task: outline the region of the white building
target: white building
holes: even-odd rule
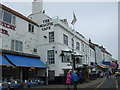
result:
[[[0,47],[2,50],[2,56],[12,65],[10,66],[15,66],[18,68],[8,68],[10,73],[14,75],[13,77],[17,79],[25,79],[23,80],[30,78],[36,77],[45,76],[46,70],[46,65],[42,64],[44,63],[40,61],[39,50],[39,44],[38,46],[39,41],[38,38],[39,34],[38,32],[39,28],[38,24],[30,19],[19,13],[1,4],[0,5],[0,40],[1,41],[0,44],[1,45]],[[8,73],[3,69],[4,75],[2,75],[7,77],[7,75]],[[23,75],[28,72],[30,74],[27,76]],[[17,72],[21,72],[23,74],[20,74]],[[32,64],[29,60],[33,61]],[[36,63],[39,62],[39,65],[34,63]],[[11,72],[12,70],[10,69],[14,69],[13,72]],[[0,64],[2,65],[2,61]],[[35,71],[36,73],[36,74],[34,73]],[[16,75],[15,75],[16,73],[18,74]],[[23,60],[24,58],[24,62]],[[7,64],[6,62],[5,64]],[[6,66],[5,68],[7,68]],[[13,57],[15,58],[12,58]],[[10,77],[9,78],[10,80]]]
[[[33,6],[32,10],[33,10],[31,15],[29,15],[29,18],[35,21],[39,26],[39,47],[39,55],[41,56],[41,60],[47,60],[43,62],[48,64],[47,65],[49,66],[48,70],[49,80],[53,80],[61,75],[62,74],[64,74],[71,69],[80,68],[84,66],[82,65],[90,65],[90,62],[95,62],[95,56],[94,51],[93,49],[89,47],[89,43],[87,39],[82,35],[79,32],[75,31],[69,27],[69,26],[66,19],[62,19],[62,20],[58,18],[53,19],[46,15],[44,11],[42,11],[42,2],[37,2],[40,0],[36,0],[33,2]],[[74,59],[75,61],[75,62],[73,61]],[[54,77],[55,75],[55,78]]]

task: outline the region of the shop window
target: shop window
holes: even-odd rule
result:
[[[54,42],[54,32],[49,32],[49,42]]]
[[[47,54],[48,58],[48,64],[55,64],[55,59],[54,54],[54,50],[48,50]]]
[[[68,36],[64,34],[63,35],[63,43],[68,46]]]
[[[71,56],[71,54],[67,52],[63,52],[64,54],[62,57],[62,62],[70,62]]]

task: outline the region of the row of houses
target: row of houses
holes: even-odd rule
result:
[[[96,69],[95,65],[101,65],[103,61],[111,62],[112,58],[112,55],[102,46],[96,44],[91,41],[90,39],[88,40],[81,34],[77,31],[70,28],[68,24],[67,19],[52,18],[47,15],[43,9],[43,2],[39,2],[39,0],[34,0],[32,3],[32,14],[31,14],[27,17],[16,11],[2,4],[0,4],[0,39],[1,46],[0,47],[2,51],[1,59],[2,61],[1,65],[3,66],[2,71],[3,73],[1,78],[4,80],[7,78],[8,79],[12,78],[17,79],[23,79],[23,80],[39,78],[47,79],[50,81],[58,80],[59,77],[64,74],[70,70],[80,70],[85,66],[94,67],[88,71],[91,72]]]

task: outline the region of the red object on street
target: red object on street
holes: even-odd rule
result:
[[[108,66],[113,67],[117,67],[117,64],[116,63],[112,63]]]

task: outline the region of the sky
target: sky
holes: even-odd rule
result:
[[[70,24],[73,18],[73,10],[77,18],[77,22],[75,24],[75,30],[82,34],[87,39],[89,39],[89,37],[92,41],[93,42],[99,45],[103,45],[106,49],[108,52],[112,54],[113,58],[118,59],[118,4],[117,0],[108,0],[105,2],[101,2],[97,0],[90,0],[88,3],[88,0],[85,0],[84,2],[81,0],[78,2],[77,0],[73,1],[75,2],[68,0],[65,2],[62,0],[58,2],[54,2],[54,0],[50,2],[44,2],[43,4],[43,8],[46,12],[47,15],[54,18],[58,16],[58,17],[62,19],[66,18],[68,21],[71,28],[73,26]],[[10,3],[10,0],[6,0],[2,1],[2,0],[0,2],[1,3],[13,9],[14,10],[19,12],[26,16],[30,15],[32,12],[32,4],[29,0],[29,2],[22,2],[22,0],[16,0],[19,2],[12,2],[15,0],[12,0]]]

